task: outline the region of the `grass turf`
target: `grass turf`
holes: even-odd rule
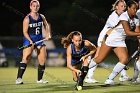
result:
[[[94,77],[97,80],[101,83],[91,84],[84,83],[84,85],[83,90],[79,91],[74,90],[74,87],[75,83],[72,79],[72,75],[70,70],[64,67],[46,67],[45,73],[43,78],[48,80],[50,82],[47,84],[38,84],[36,83],[37,75],[37,70],[36,68],[32,66],[28,66],[24,74],[23,78],[24,84],[22,85],[16,85],[15,82],[16,77],[18,68],[16,67],[0,68],[0,93],[40,93],[80,93],[119,93],[139,93],[140,91],[140,84],[131,84],[128,82],[123,82],[122,84],[113,86],[106,86],[105,87],[104,82],[112,70],[112,68],[104,69],[106,68],[97,68],[95,72]],[[131,67],[127,72],[130,77],[133,75],[133,68]],[[119,74],[115,79],[115,81],[118,81]]]

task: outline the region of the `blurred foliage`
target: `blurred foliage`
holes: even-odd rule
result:
[[[61,35],[65,35],[69,33],[74,30],[78,30],[82,32],[85,35],[98,35],[100,31],[101,31],[108,16],[111,12],[110,10],[112,6],[112,3],[116,0],[106,0],[105,2],[102,0],[40,0],[41,7],[39,12],[45,15],[52,28],[53,34]],[[0,3],[1,3],[0,8],[0,9],[2,13],[0,16],[0,17],[3,22],[1,23],[1,27],[5,30],[0,34],[2,36],[22,36],[22,24],[23,16],[20,14],[24,14],[24,16],[29,13],[29,0],[1,0]],[[12,7],[10,8],[6,7],[8,6]],[[9,19],[5,21],[4,19]]]

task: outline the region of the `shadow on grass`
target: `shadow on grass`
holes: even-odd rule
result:
[[[68,92],[68,91],[73,93],[77,92],[76,91],[74,88],[74,84],[55,84],[47,85],[47,84],[44,86],[40,86],[36,87],[34,91],[28,92],[29,93],[37,93],[41,92],[42,93],[50,93],[55,92],[64,91]],[[75,91],[76,92],[74,92],[74,91]]]
[[[120,91],[119,89],[116,91],[111,91],[109,92],[107,91],[103,93],[140,93],[140,90],[128,90],[130,91],[126,90]]]
[[[69,92],[70,93],[77,93],[77,92],[79,93],[79,91],[76,91],[74,88],[74,83],[64,84],[55,83],[43,84],[28,83],[21,85],[11,84],[9,85],[16,88],[13,89],[13,88],[6,89],[9,91],[11,91],[15,90],[13,91],[20,93],[20,92],[24,93],[22,92],[27,93],[50,93],[54,92],[54,93],[58,92],[59,93],[63,92],[65,93]],[[114,88],[112,87],[122,86],[130,86],[127,84],[119,84],[111,86],[112,85],[107,85],[99,83],[98,84],[86,85],[83,86],[83,90],[88,90],[86,91],[91,90],[91,91],[93,90],[94,92],[94,89],[106,89],[108,86],[108,88],[110,87]],[[116,90],[109,90],[109,91],[107,90],[102,93],[139,93],[140,89],[133,90],[129,90],[129,92],[127,89],[123,90],[119,90],[119,87],[118,88],[117,92]],[[4,86],[6,86],[10,84],[4,84]]]
[[[84,91],[85,90],[90,89],[94,89],[103,88],[110,87],[123,86],[127,86],[123,84],[108,85],[104,84],[97,84],[95,85],[91,85],[83,86]]]
[[[69,92],[76,93],[77,92],[74,87],[74,84],[62,84],[64,85],[60,84],[51,84],[53,85],[49,85],[37,87],[35,88],[40,90],[36,91],[28,92],[30,93],[36,93],[40,92],[51,93],[52,91],[55,92],[63,91],[64,92]],[[93,85],[83,86],[83,90],[94,89],[99,89],[97,88],[101,89],[105,87],[110,87],[121,86],[125,86],[120,84],[119,85],[107,86],[109,85],[100,84],[96,84],[98,85]]]

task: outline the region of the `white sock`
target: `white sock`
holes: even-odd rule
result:
[[[140,63],[139,59],[136,63],[136,66],[139,71],[140,71]]]
[[[134,73],[133,77],[134,79],[138,78],[139,72],[137,65],[137,63],[140,61],[136,61],[138,62],[134,63]]]
[[[123,69],[120,74],[122,74],[119,76],[126,76],[127,74],[126,75],[126,70]]]
[[[89,69],[87,74],[87,78],[92,79],[92,78],[94,74],[95,68],[96,70],[97,65],[93,67],[94,68]]]
[[[112,72],[109,76],[108,79],[113,80],[120,72],[120,70],[121,72],[123,68],[124,70],[125,65],[119,62],[118,62],[114,68]]]
[[[89,69],[93,68],[93,67],[97,66],[97,63],[93,60],[95,59],[91,59],[91,61],[89,65]]]

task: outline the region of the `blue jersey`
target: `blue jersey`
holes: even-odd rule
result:
[[[32,41],[35,42],[43,39],[42,34],[43,18],[42,20],[42,18],[40,14],[39,15],[37,20],[35,20],[31,15],[27,16],[29,17],[29,22],[28,33]],[[23,45],[26,45],[30,44],[29,40],[27,38],[23,37]],[[36,45],[34,46],[40,46],[44,45],[42,42]]]
[[[84,41],[82,41],[81,47],[80,51],[77,52],[75,49],[75,46],[72,42],[71,46],[72,54],[72,59],[71,64],[73,65],[81,63],[80,58],[81,60],[81,57],[89,53],[90,51],[90,49],[85,46]]]
[[[29,22],[28,33],[32,35],[42,35],[42,30],[43,20],[41,16],[42,15],[39,15],[37,20],[33,19],[33,18],[30,14],[29,16]]]

